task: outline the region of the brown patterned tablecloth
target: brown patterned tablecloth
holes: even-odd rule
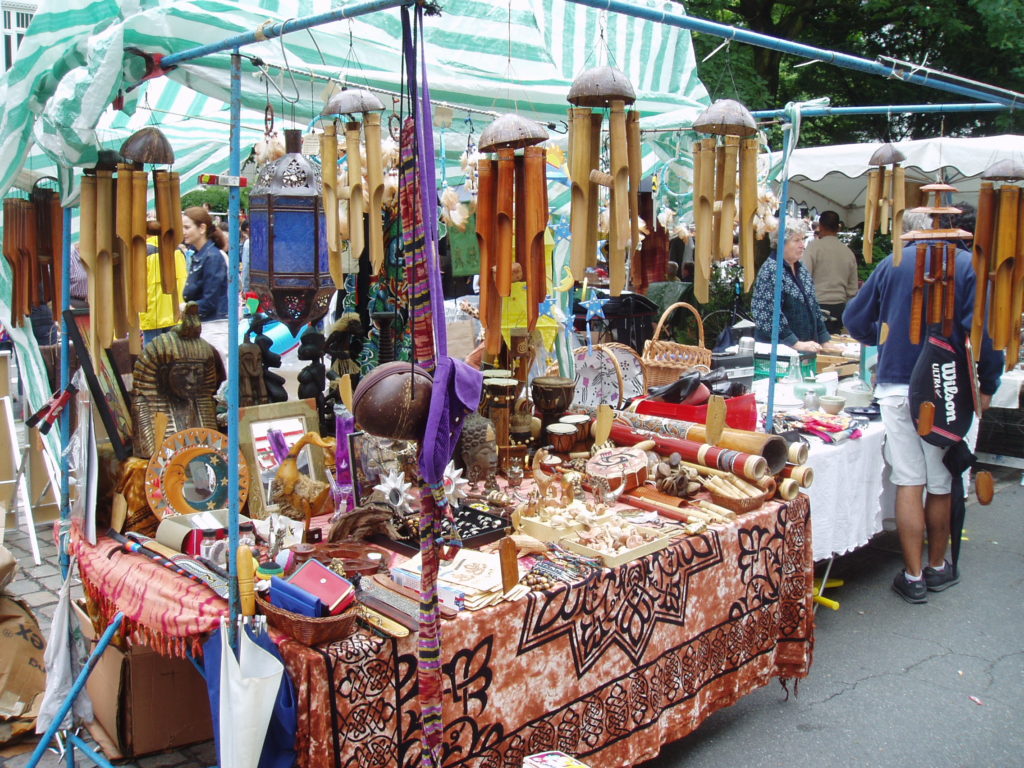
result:
[[[446,767],[519,768],[523,755],[559,748],[599,768],[633,765],[656,756],[662,745],[687,736],[711,714],[777,677],[804,677],[810,669],[813,648],[812,565],[808,500],[803,496],[788,504],[771,503],[730,525],[678,540],[672,547],[611,570],[603,570],[585,584],[531,595],[523,600],[457,616],[442,625]],[[301,768],[410,768],[419,764],[419,714],[416,699],[416,636],[393,641],[360,632],[342,641],[311,649],[289,640],[280,646],[298,692],[299,734],[297,746]]]

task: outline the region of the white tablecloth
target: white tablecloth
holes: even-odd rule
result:
[[[873,421],[859,439],[846,441],[837,445],[826,445],[811,437],[811,449],[807,465],[814,469],[814,483],[806,492],[810,499],[813,556],[816,561],[847,552],[865,544],[875,534],[882,530],[883,513],[881,503],[884,461],[882,455],[883,426],[880,421]]]

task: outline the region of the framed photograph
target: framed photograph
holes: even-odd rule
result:
[[[132,424],[131,414],[123,381],[117,372],[107,349],[96,361],[92,357],[87,343],[90,319],[88,309],[74,308],[64,311],[64,318],[69,336],[88,384],[94,407],[98,413],[118,460],[125,460],[131,456]]]
[[[241,408],[239,412],[239,445],[249,467],[249,517],[256,519],[264,519],[279,507],[270,501],[270,486],[275,477],[279,463],[273,452],[269,432],[274,429],[283,436],[285,444],[289,450],[308,431],[319,431],[319,423],[315,400],[306,399]],[[311,444],[305,447],[299,455],[297,463],[299,471],[316,480],[326,481],[323,449]]]
[[[365,504],[374,491],[374,487],[391,471],[401,471],[406,473],[406,478],[415,477],[417,470],[415,466],[417,445],[411,442],[374,436],[361,431],[355,431],[348,436],[352,470],[353,494],[357,507]],[[418,504],[414,502],[411,507],[417,508]]]

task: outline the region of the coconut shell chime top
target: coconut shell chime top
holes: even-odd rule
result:
[[[731,258],[735,223],[739,224],[740,259],[743,270],[745,291],[750,289],[756,274],[754,262],[754,229],[753,220],[757,210],[757,164],[758,142],[755,137],[756,125],[750,112],[739,102],[726,99],[717,101],[695,119],[693,129],[698,132],[722,137],[720,143],[715,137],[702,139],[694,144],[693,163],[694,216],[696,234],[694,281],[694,293],[699,302],[708,302],[712,262]]]
[[[873,240],[875,232],[879,231],[884,235],[891,234],[896,235],[902,231],[902,220],[905,208],[905,170],[899,165],[906,157],[892,145],[887,143],[878,148],[872,155],[868,162],[874,169],[869,172],[864,220],[863,257],[868,264],[873,262]],[[902,255],[897,247],[894,253],[894,265],[898,267]]]
[[[513,263],[518,264],[527,292],[527,325],[531,332],[536,326],[539,314],[538,305],[545,297],[547,285],[544,240],[548,219],[548,205],[545,149],[536,145],[547,140],[548,132],[538,123],[513,113],[500,116],[482,132],[478,144],[480,152],[495,157],[481,157],[478,164],[477,231],[481,254],[480,283],[480,317],[485,329],[486,354],[492,359],[501,352],[501,318],[502,298],[510,296],[513,279]]]
[[[609,289],[612,296],[619,296],[627,283],[627,254],[632,254],[639,245],[638,199],[641,174],[641,158],[639,116],[635,110],[626,110],[636,99],[633,87],[621,71],[605,66],[584,71],[574,81],[566,98],[573,106],[569,113],[569,175],[572,183],[570,225],[572,235],[570,267],[575,280],[582,280],[587,268],[596,265],[599,195],[601,186],[609,189],[609,221],[608,244]],[[592,110],[596,108],[609,110],[609,169],[607,174],[600,169],[600,149],[603,114]]]

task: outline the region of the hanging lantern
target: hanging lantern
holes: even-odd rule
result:
[[[262,303],[296,335],[305,323],[314,323],[326,314],[330,299],[335,289],[329,270],[325,220],[321,202],[321,176],[319,167],[301,153],[301,130],[285,129],[286,155],[260,169],[250,200],[250,284]]]

